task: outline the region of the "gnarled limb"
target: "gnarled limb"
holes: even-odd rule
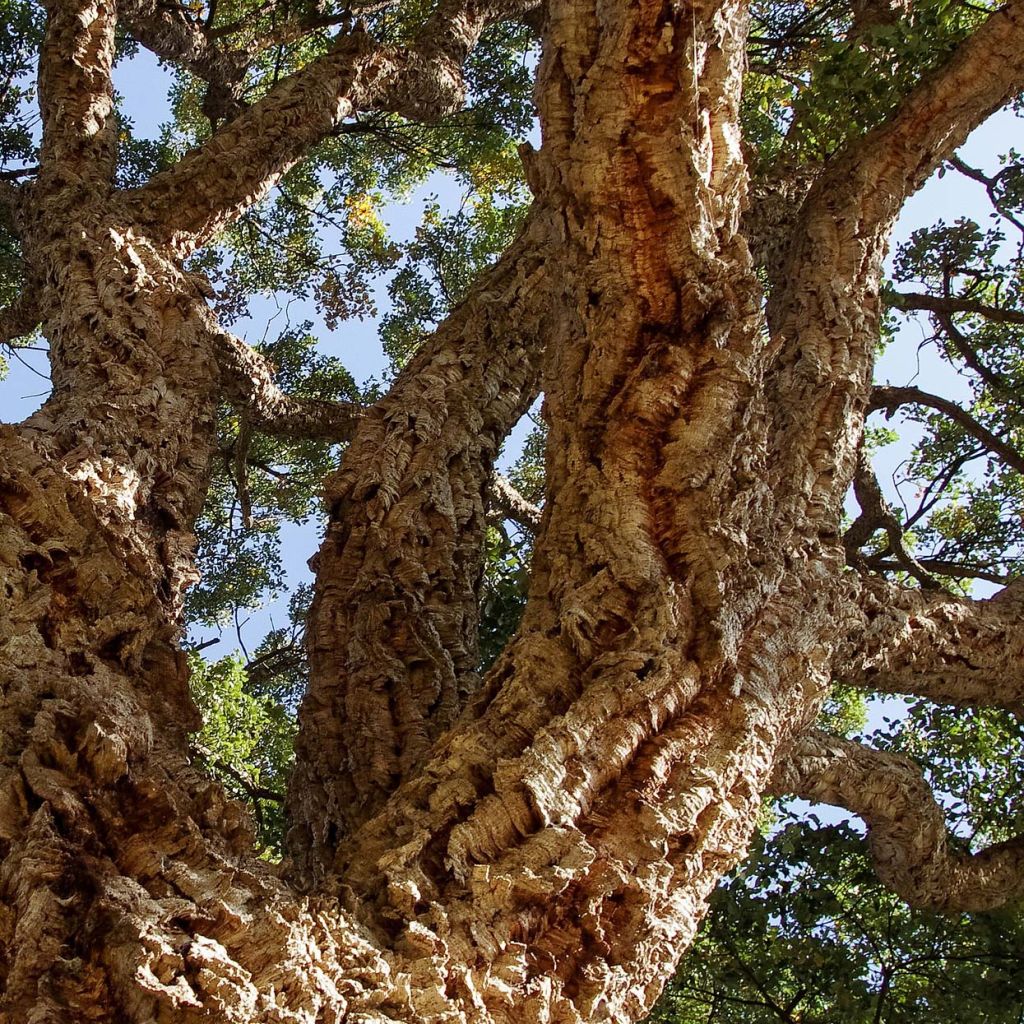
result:
[[[221,397],[221,379],[208,336],[209,314],[194,285],[167,254],[136,235],[104,224],[95,207],[86,206],[75,212],[74,231],[62,220],[36,222],[25,243],[42,266],[40,295],[43,331],[49,342],[52,390],[44,405],[20,425],[19,432],[95,505],[109,530],[122,538],[128,558],[144,561],[158,579],[173,620],[185,587],[194,580],[192,526],[204,499],[215,438],[215,416]]]
[[[203,26],[193,19],[185,8],[152,0],[120,0],[119,13],[136,40],[162,59],[176,62],[209,85],[202,109],[211,119],[231,118],[242,110],[240,99],[246,69],[258,52],[250,48],[232,49],[220,46]]]
[[[1024,1],[1012,0],[958,46],[949,59],[911,91],[888,121],[868,133],[830,161],[807,196],[788,255],[775,272],[766,313],[779,358],[767,381],[776,437],[785,439],[769,461],[780,500],[778,516],[795,523],[821,503],[835,500],[835,478],[852,479],[869,387],[878,330],[881,263],[888,233],[905,199],[962,143],[970,131],[1019,91],[1024,72]]]
[[[213,324],[211,319],[209,333],[223,377],[227,400],[245,409],[251,427],[273,436],[342,442],[349,440],[354,433],[362,413],[361,407],[352,403],[294,397],[284,393],[275,384],[272,368],[262,356],[243,341]]]
[[[351,15],[348,10],[336,15],[295,13],[285,18],[268,31],[255,33],[248,29],[249,23],[263,11],[240,19],[229,25],[212,29],[200,23],[183,7],[158,3],[154,0],[124,0],[119,7],[120,15],[140,43],[161,58],[178,63],[208,85],[202,106],[203,113],[213,121],[235,118],[246,107],[241,99],[247,68],[261,52],[273,45],[285,46],[311,31],[350,24]],[[242,39],[230,39],[235,33],[241,33]]]
[[[509,518],[531,534],[536,534],[541,526],[542,510],[524,497],[511,483],[506,477],[499,473],[495,473],[491,485],[491,500],[502,518]]]
[[[863,818],[868,828],[867,841],[877,876],[912,906],[946,912],[988,911],[1024,896],[1024,836],[991,846],[973,855],[952,850],[941,807],[917,765],[908,758],[875,749],[814,730],[798,738],[776,776],[773,791],[842,807]]]
[[[916,590],[868,576],[851,588],[849,599],[850,646],[834,665],[834,675],[844,683],[875,691],[920,696],[940,703],[1001,707],[1024,715],[1024,593],[1020,584],[1013,584],[991,599],[979,600]]]

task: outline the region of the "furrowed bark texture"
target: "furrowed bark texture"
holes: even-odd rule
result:
[[[297,768],[290,789],[294,852],[300,859],[322,864],[342,836],[374,814],[443,729],[450,725],[478,684],[477,615],[489,476],[500,444],[536,395],[540,359],[552,297],[545,273],[553,249],[545,244],[546,223],[539,217],[406,368],[389,395],[366,418],[345,456],[343,468],[326,486],[331,512],[327,535],[317,557],[317,586],[307,634],[312,680],[301,710]]]
[[[696,37],[664,11],[634,5],[627,11],[551,5],[539,93],[545,144],[532,175],[539,200],[565,211],[558,275],[564,297],[548,343],[549,488],[524,625],[475,700],[423,767],[339,852],[336,867],[361,900],[363,920],[396,936],[396,949],[460,961],[485,948],[558,1019],[628,1018],[641,1012],[670,969],[665,949],[691,938],[715,878],[741,855],[773,762],[818,710],[828,667],[860,620],[844,602],[837,529],[843,495],[851,479],[869,390],[884,240],[901,201],[969,127],[1006,98],[1022,68],[987,67],[978,91],[967,86],[968,67],[990,48],[1012,63],[1020,11],[1010,9],[909,100],[893,120],[821,175],[810,191],[770,313],[775,330],[764,337],[749,256],[735,234],[743,185],[729,77],[738,74],[742,15],[730,6],[690,11]]]
[[[773,559],[773,501],[762,485],[764,447],[755,433],[767,414],[760,389],[766,345],[752,261],[737,231],[745,181],[736,122],[745,25],[743,9],[728,4],[679,12],[644,3],[597,11],[584,4],[551,4],[538,91],[545,145],[531,172],[539,201],[561,211],[559,260],[549,269],[560,289],[557,317],[552,317],[544,382],[549,430],[548,493],[523,627],[459,722],[439,743],[429,761],[341,848],[336,867],[361,900],[358,912],[411,956],[478,962],[470,974],[498,1019],[627,1020],[644,1013],[672,968],[672,950],[691,940],[714,883],[743,853],[778,746],[818,707],[839,608],[826,581],[837,568],[835,545],[820,544],[794,573]],[[835,482],[830,506],[803,524],[806,534],[833,535],[846,478]]]
[[[956,705],[1004,708],[1018,714],[1024,713],[1024,632],[1020,627],[1024,598],[1019,583],[1007,588],[989,600],[974,601],[947,594],[927,593],[869,579],[853,589],[849,597],[851,631],[846,652],[834,662],[837,680],[868,690],[922,697],[935,702]]]
[[[360,33],[276,88],[176,167],[129,194],[111,187],[113,7],[53,0],[42,58],[43,166],[13,210],[29,268],[31,312],[50,341],[54,394],[28,422],[0,431],[0,1021],[407,1023],[624,1021],[644,1014],[694,933],[716,880],[742,856],[764,791],[791,749],[800,787],[819,798],[852,798],[893,850],[891,883],[961,907],[966,886],[907,767],[891,766],[844,746],[820,754],[801,741],[835,672],[915,685],[974,701],[986,671],[1006,676],[997,701],[1016,708],[1017,596],[976,605],[935,595],[877,594],[845,577],[837,529],[867,407],[884,237],[902,199],[966,132],[1023,81],[1020,2],[998,12],[883,127],[821,169],[802,204],[765,320],[752,260],[739,228],[746,184],[737,123],[747,15],[739,0],[681,6],[550,0],[538,94],[545,144],[527,168],[538,199],[525,232],[370,412],[297,405],[280,393],[258,359],[212,321],[200,282],[179,263],[358,105],[435,116],[458,98],[460,64],[487,22],[524,8],[440,6],[410,48],[378,47]],[[261,428],[355,438],[328,489],[330,513],[310,627],[312,671],[290,797],[295,861],[275,870],[255,858],[246,816],[188,762],[187,730],[197,725],[178,637],[181,594],[193,575],[191,530],[205,491],[219,402],[242,404]],[[476,597],[491,464],[502,437],[533,396],[539,373],[547,397],[549,489],[538,531],[530,598],[520,633],[484,681],[476,680]],[[934,844],[906,853],[899,801],[926,818]],[[981,864],[987,889],[1015,885],[1016,850]]]

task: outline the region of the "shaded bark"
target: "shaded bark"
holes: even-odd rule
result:
[[[519,240],[403,371],[387,398],[369,412],[346,453],[341,471],[327,483],[330,512],[327,535],[316,560],[318,581],[307,632],[311,681],[300,715],[296,772],[290,790],[294,850],[301,857],[327,863],[339,838],[372,815],[455,717],[478,686],[477,613],[489,477],[500,443],[534,400],[553,293],[546,272],[553,254],[545,219],[535,214]]]
[[[41,317],[36,296],[26,289],[14,300],[0,310],[0,344],[9,344],[31,333],[38,326]]]

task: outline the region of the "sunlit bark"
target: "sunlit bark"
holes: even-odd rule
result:
[[[845,654],[835,662],[836,675],[842,682],[869,690],[923,697],[941,704],[1003,708],[1024,714],[1024,630],[1020,627],[1023,596],[1017,583],[989,600],[977,601],[944,593],[927,593],[870,579],[855,587],[850,598],[850,642]]]
[[[307,630],[312,679],[300,715],[296,773],[290,790],[294,851],[322,866],[343,834],[373,815],[407,773],[417,766],[440,731],[450,725],[478,685],[477,616],[488,483],[500,444],[536,395],[540,356],[550,329],[548,318],[554,295],[546,273],[554,254],[544,218],[534,217],[520,239],[402,372],[390,394],[367,415],[346,454],[342,470],[326,484],[331,512],[327,535],[317,557],[318,584]]]
[[[863,818],[868,827],[868,844],[878,877],[913,906],[937,911],[956,912],[991,910],[1017,901],[1024,893],[1024,835],[987,847],[973,854],[956,851],[947,830],[942,810],[920,770],[910,759],[814,731],[800,738],[780,771],[773,787],[777,792],[844,807]]]

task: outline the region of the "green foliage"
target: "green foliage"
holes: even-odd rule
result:
[[[225,411],[220,421],[219,438],[221,457],[215,464],[208,497],[196,529],[201,582],[189,594],[187,612],[192,622],[208,625],[224,624],[242,610],[252,609],[281,592],[286,577],[281,558],[281,529],[288,524],[305,524],[318,515],[321,481],[337,464],[337,452],[325,442],[271,438],[258,433],[248,436],[237,412]],[[300,397],[360,401],[361,395],[341,361],[320,352],[306,322],[282,334],[277,340],[257,347],[276,366],[279,385],[288,392]]]
[[[39,6],[13,0],[0,0],[0,21],[5,27],[0,43],[0,166],[32,164],[35,156],[34,129],[37,116],[34,106],[36,92],[34,80],[35,60],[42,37],[45,14]]]
[[[901,472],[907,490],[914,489],[917,502],[906,507],[903,527],[914,532],[916,555],[946,564],[961,565],[985,579],[1009,578],[1024,569],[1024,481],[1019,473],[967,429],[936,409],[921,405],[900,409],[900,422],[913,425],[921,434]],[[996,226],[986,229],[966,217],[914,232],[894,255],[893,281],[953,302],[982,303],[995,309],[1019,310],[1024,299],[1022,291],[1024,227],[1016,223],[1021,204],[1020,183],[1024,171],[1019,153],[1006,156],[989,189]],[[933,332],[927,344],[945,367],[948,383],[938,391],[968,392],[961,405],[979,425],[1019,451],[1024,450],[1024,420],[1018,396],[1024,391],[1024,337],[1021,325],[1010,320],[967,310],[932,317]],[[1017,236],[1013,245],[1006,236]]]
[[[995,709],[955,708],[916,701],[910,706],[907,716],[897,724],[889,742],[927,767],[930,782],[941,799],[953,832],[976,843],[1000,842],[1024,830],[1024,795],[1020,790],[1020,780],[1024,766],[1024,724],[1015,715]]]
[[[492,664],[516,631],[525,604],[532,546],[526,539],[508,530],[505,523],[488,529],[485,570],[480,607],[480,625],[479,636],[481,667],[484,671]]]
[[[859,26],[851,17],[851,6],[823,0],[778,0],[754,4],[751,37],[751,79],[745,90],[743,120],[746,140],[757,149],[762,166],[784,155],[802,162],[824,160],[851,140],[879,124],[894,111],[899,101],[926,73],[947,58],[953,47],[985,18],[987,7],[944,0],[927,0],[914,4],[909,17]]]
[[[501,160],[476,168],[479,192],[464,201],[454,214],[443,215],[436,200],[429,205],[412,241],[402,248],[402,263],[388,287],[391,307],[381,321],[381,336],[385,351],[396,368],[403,366],[426,336],[462,298],[479,273],[512,241],[521,223],[526,202],[519,203],[520,190],[515,182],[508,182],[514,156],[506,151]],[[500,203],[496,194],[498,190],[505,192],[506,203]]]
[[[252,691],[244,662],[233,654],[210,664],[194,654],[190,659],[192,693],[203,715],[203,729],[194,737],[193,747],[196,754],[232,795],[250,804],[256,822],[258,839],[267,856],[279,857],[283,828],[283,796],[291,760],[295,721],[286,707],[267,694]]]
[[[22,178],[21,171],[31,167],[35,158],[35,130],[38,118],[35,108],[34,62],[41,38],[45,15],[40,7],[15,0],[0,0],[0,23],[5,27],[0,36],[0,168],[8,171],[16,181]],[[0,308],[18,295],[25,273],[18,241],[9,222],[5,208],[0,203]]]
[[[780,1020],[805,1024],[934,1024],[938,1021],[974,1024],[1019,1024],[1024,1010],[1024,921],[1016,912],[945,917],[912,910],[880,884],[866,858],[862,836],[848,825],[799,820],[784,812],[777,828],[757,840],[753,858],[720,887],[698,940],[652,1014],[651,1024],[777,1024]]]

